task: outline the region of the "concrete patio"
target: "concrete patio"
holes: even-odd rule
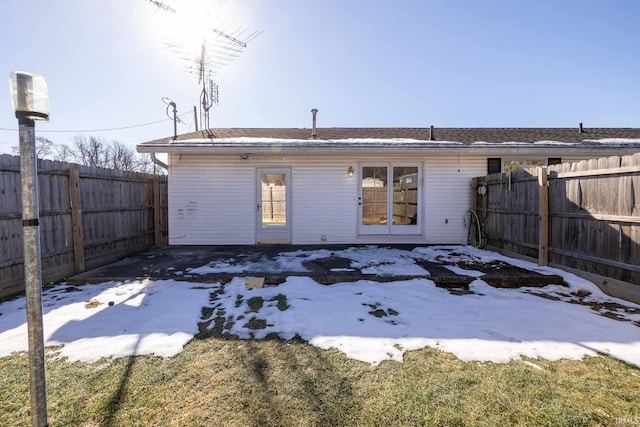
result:
[[[381,281],[396,281],[419,277],[431,279],[440,288],[467,289],[469,284],[480,275],[485,282],[495,287],[538,287],[553,284],[563,284],[563,278],[557,275],[542,274],[500,261],[485,262],[469,259],[452,260],[449,256],[442,260],[428,260],[418,255],[406,257],[417,266],[406,271],[397,268],[388,274],[370,274],[364,266],[393,264],[393,259],[371,260],[370,265],[359,264],[341,254],[350,249],[367,248],[372,246],[341,245],[306,246],[301,245],[252,245],[248,246],[170,246],[156,249],[123,259],[112,264],[71,277],[67,281],[71,285],[142,279],[177,279],[198,282],[227,282],[235,277],[254,276],[264,278],[267,285],[273,285],[283,282],[288,276],[306,276],[322,284],[329,284],[362,280]],[[408,251],[427,246],[405,245],[381,245],[376,247],[392,250]],[[284,256],[299,263],[297,268],[276,261]],[[221,265],[226,268],[211,269],[202,271],[202,266]],[[445,246],[446,250],[455,257],[456,246]],[[416,269],[423,272],[416,274]]]

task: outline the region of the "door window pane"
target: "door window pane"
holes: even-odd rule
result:
[[[388,196],[387,191],[387,167],[362,167],[362,180],[361,184],[362,190],[362,225],[386,225],[388,212],[387,205]]]
[[[286,225],[286,181],[285,174],[263,174],[261,178],[262,184],[262,227],[266,227],[272,225]]]
[[[418,223],[418,167],[393,167],[393,204],[392,208],[393,212],[392,225],[414,225]]]

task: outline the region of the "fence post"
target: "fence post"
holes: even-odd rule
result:
[[[154,230],[154,238],[156,247],[161,247],[163,246],[161,230],[160,217],[160,201],[159,180],[159,176],[155,175],[153,178],[153,208]]]
[[[78,274],[85,271],[84,241],[83,232],[80,188],[79,167],[77,164],[68,164],[70,202],[73,238],[74,260],[74,273]]]
[[[546,167],[539,167],[538,170],[539,198],[539,245],[538,264],[541,266],[548,266],[549,242],[549,196],[548,175],[548,171]]]

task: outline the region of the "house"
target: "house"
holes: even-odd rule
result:
[[[542,165],[640,152],[640,128],[575,128],[337,128],[242,128],[210,129],[138,144],[137,150],[142,153],[167,153],[169,177],[169,243],[173,245],[218,245],[276,243],[309,244],[365,244],[369,243],[466,244],[468,236],[468,222],[463,221],[472,201],[471,178],[519,166]]]

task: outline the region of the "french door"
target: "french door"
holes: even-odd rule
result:
[[[420,234],[422,220],[421,197],[421,167],[416,164],[394,163],[373,163],[369,164],[361,164],[359,168],[359,202],[358,229],[359,234]]]

